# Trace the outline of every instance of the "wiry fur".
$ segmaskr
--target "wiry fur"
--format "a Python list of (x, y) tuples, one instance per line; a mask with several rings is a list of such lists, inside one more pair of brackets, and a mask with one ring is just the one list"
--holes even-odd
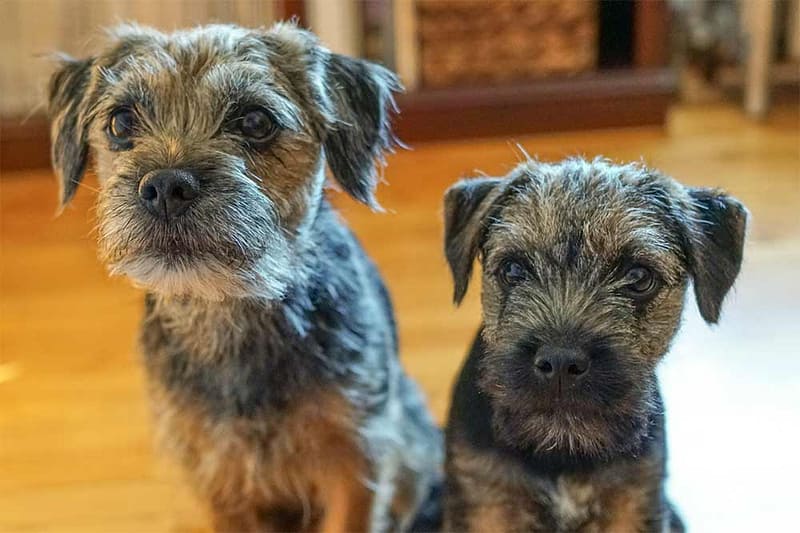
[[(504, 530), (571, 531), (652, 531), (666, 527), (671, 517), (663, 489), (665, 454), (662, 410), (655, 371), (677, 329), (689, 278), (693, 281), (699, 307), (707, 322), (717, 322), (723, 300), (739, 272), (747, 213), (737, 201), (719, 191), (687, 188), (659, 173), (636, 164), (616, 165), (604, 160), (571, 159), (557, 164), (524, 161), (506, 178), (484, 178), (463, 181), (448, 189), (445, 200), (445, 250), (454, 278), (456, 303), (465, 296), (474, 259), (481, 258), (483, 324), (456, 386), (448, 426), (447, 522), (450, 528), (480, 530), (499, 508), (514, 509)], [(562, 394), (540, 380), (534, 369), (534, 355), (543, 345), (576, 347), (587, 352), (591, 367), (586, 377)], [(661, 286), (649, 300), (636, 301), (622, 290), (625, 271), (640, 263), (654, 271)], [(510, 257), (526, 266), (528, 277), (512, 287), (499, 281), (499, 270)], [(502, 474), (514, 467), (525, 474)], [(576, 509), (567, 517), (559, 508)]]
[[(109, 44), (100, 54), (84, 60), (64, 59), (50, 84), (54, 166), (60, 181), (62, 206), (74, 196), (92, 150), (100, 183), (97, 212), (100, 255), (112, 274), (126, 275), (149, 292), (141, 339), (161, 437), (181, 460), (194, 487), (210, 507), (216, 529), (232, 531), (279, 530), (377, 531), (407, 528), (440, 475), (441, 438), (426, 411), (421, 394), (400, 368), (392, 306), (377, 271), (324, 199), (325, 165), (347, 193), (375, 208), (376, 161), (392, 141), (388, 119), (399, 84), (389, 71), (367, 62), (330, 53), (312, 35), (289, 24), (279, 24), (266, 31), (216, 25), (168, 34), (128, 24), (111, 31)], [(144, 178), (167, 168), (190, 173), (199, 185), (200, 194), (179, 218), (166, 221), (150, 215), (140, 201), (138, 187)], [(252, 105), (268, 110), (279, 131), (268, 143), (253, 146), (234, 125)], [(122, 148), (107, 135), (110, 116), (121, 107), (132, 109), (138, 122), (130, 145)]]

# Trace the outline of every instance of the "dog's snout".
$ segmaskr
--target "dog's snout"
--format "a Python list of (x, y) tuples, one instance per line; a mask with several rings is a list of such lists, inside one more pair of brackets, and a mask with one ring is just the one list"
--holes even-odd
[(181, 170), (170, 169), (155, 171), (148, 174), (141, 180), (138, 191), (140, 199), (151, 214), (165, 220), (176, 217), (184, 213), (189, 206), (199, 194), (199, 187), (197, 181), (191, 173)]
[(539, 348), (534, 359), (535, 372), (544, 379), (559, 379), (566, 383), (576, 382), (582, 378), (588, 373), (590, 365), (590, 359), (584, 350), (577, 348), (567, 348), (549, 345), (544, 345)]

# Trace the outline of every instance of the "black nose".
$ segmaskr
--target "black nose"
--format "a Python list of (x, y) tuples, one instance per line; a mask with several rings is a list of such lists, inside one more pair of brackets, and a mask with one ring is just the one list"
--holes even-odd
[(155, 171), (147, 174), (140, 182), (138, 191), (140, 199), (150, 213), (165, 220), (176, 217), (182, 214), (199, 194), (199, 189), (196, 179), (187, 171), (170, 169)]
[(581, 379), (589, 372), (590, 360), (588, 356), (582, 349), (570, 348), (548, 345), (544, 345), (539, 348), (534, 359), (535, 373), (545, 379), (560, 379), (565, 383), (576, 382)]

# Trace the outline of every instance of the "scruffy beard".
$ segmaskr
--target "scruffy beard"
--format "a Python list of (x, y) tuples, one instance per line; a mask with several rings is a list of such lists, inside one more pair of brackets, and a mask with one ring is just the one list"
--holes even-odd
[(655, 380), (637, 366), (626, 375), (621, 370), (611, 371), (598, 365), (582, 392), (556, 398), (546, 391), (530, 374), (530, 364), (523, 363), (524, 359), (500, 352), (487, 351), (481, 364), (479, 386), (491, 401), (493, 432), (498, 439), (511, 447), (528, 450), (544, 456), (570, 458), (581, 460), (603, 460), (635, 451), (647, 436), (652, 415), (660, 410)]
[(512, 447), (532, 450), (538, 455), (548, 457), (559, 457), (567, 460), (584, 461), (603, 461), (622, 455), (636, 452), (648, 435), (649, 427), (649, 413), (645, 410), (629, 415), (621, 415), (614, 413), (603, 414), (571, 412), (534, 412), (501, 407), (494, 410), (492, 422), (494, 433), (499, 440)]
[(246, 268), (227, 266), (212, 256), (179, 261), (146, 255), (131, 257), (107, 265), (111, 275), (124, 275), (131, 279), (134, 285), (154, 293), (165, 296), (190, 296), (213, 301), (218, 301), (228, 298), (261, 298), (269, 300), (280, 299), (284, 294), (290, 282), (289, 276), (281, 274), (275, 258), (264, 256), (261, 260)]
[(207, 193), (177, 220), (166, 222), (151, 216), (139, 203), (132, 180), (116, 176), (105, 183), (97, 204), (99, 256), (112, 275), (128, 276), (135, 285), (153, 293), (166, 296), (188, 296), (212, 300), (249, 297), (274, 300), (281, 298), (298, 275), (293, 241), (283, 229), (273, 202), (261, 192), (257, 184), (243, 179), (231, 185), (224, 181), (210, 182)]

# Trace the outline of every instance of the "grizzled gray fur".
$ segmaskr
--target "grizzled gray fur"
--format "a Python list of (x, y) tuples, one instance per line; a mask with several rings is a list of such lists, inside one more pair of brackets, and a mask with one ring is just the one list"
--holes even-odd
[(682, 531), (683, 525), (664, 494), (666, 456), (663, 411), (655, 371), (678, 328), (688, 281), (692, 280), (697, 304), (706, 322), (717, 323), (724, 299), (740, 270), (747, 214), (740, 202), (718, 190), (686, 187), (656, 171), (637, 164), (617, 165), (601, 159), (590, 161), (575, 158), (555, 164), (525, 161), (506, 177), (464, 180), (449, 188), (445, 200), (446, 255), (453, 274), (457, 304), (465, 294), (476, 257), (482, 264), (482, 325), (456, 384), (447, 431), (445, 526), (452, 531)]
[(73, 197), (92, 153), (100, 185), (97, 210), (100, 254), (112, 274), (125, 275), (148, 292), (141, 341), (160, 438), (183, 464), (189, 481), (209, 508), (215, 529), (222, 531), (375, 531), (407, 529), (440, 477), (441, 437), (427, 413), (422, 396), (400, 367), (392, 306), (378, 272), (323, 196), (326, 163), (343, 190), (375, 209), (376, 162), (393, 142), (388, 119), (399, 84), (393, 74), (378, 65), (328, 52), (311, 33), (280, 23), (266, 31), (216, 25), (167, 34), (129, 24), (115, 29), (101, 54), (81, 60), (63, 58), (50, 84), (54, 168), (60, 181), (62, 207)]

